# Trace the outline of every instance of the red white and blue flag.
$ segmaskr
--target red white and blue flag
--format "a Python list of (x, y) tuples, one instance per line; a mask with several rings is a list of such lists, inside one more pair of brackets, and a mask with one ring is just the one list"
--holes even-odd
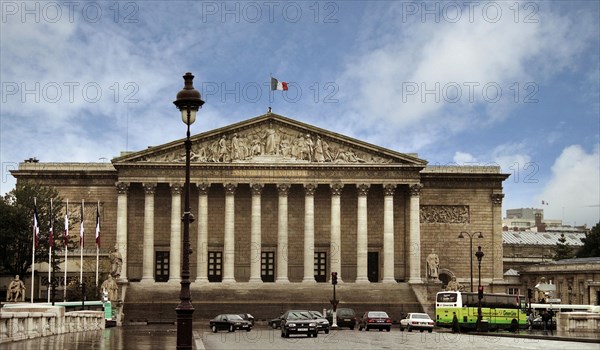
[(35, 203), (34, 204), (33, 224), (33, 231), (35, 243), (35, 247), (37, 248), (39, 243), (39, 224), (37, 211), (37, 207)]
[(52, 199), (50, 202), (50, 208), (49, 227), (49, 237), (48, 235), (49, 241), (49, 247), (53, 247), (54, 246), (54, 242), (53, 223), (53, 214)]
[(288, 84), (289, 83), (280, 81), (275, 78), (271, 77), (271, 91), (279, 90), (286, 91), (288, 90)]
[(82, 201), (80, 217), (81, 222), (80, 223), (80, 248), (83, 248), (84, 246), (84, 205), (83, 201)]
[(65, 210), (64, 223), (64, 243), (65, 249), (67, 248), (69, 240), (69, 229), (68, 210), (68, 203), (67, 201), (67, 206)]
[[(96, 244), (98, 248), (100, 245), (100, 222), (99, 209), (97, 206), (96, 227)], [(99, 207), (99, 204), (98, 205)]]

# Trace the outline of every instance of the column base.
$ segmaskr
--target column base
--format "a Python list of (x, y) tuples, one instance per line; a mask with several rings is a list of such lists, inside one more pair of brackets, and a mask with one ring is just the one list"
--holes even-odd
[(200, 277), (195, 279), (194, 283), (201, 283), (199, 284), (209, 283), (209, 281), (207, 277)]
[(355, 283), (371, 283), (368, 279), (367, 277), (357, 277), (355, 281)]
[(382, 283), (397, 283), (395, 279), (390, 277), (386, 277), (388, 278), (383, 278)]
[(155, 281), (154, 277), (142, 277), (142, 279), (140, 281), (141, 284), (146, 284), (155, 283)]
[(248, 282), (251, 283), (263, 283), (262, 278), (250, 278)]
[(280, 283), (285, 284), (290, 283), (290, 282), (287, 277), (284, 277), (280, 278), (276, 278), (278, 279), (274, 282), (276, 283)]
[(411, 277), (413, 278), (409, 278), (408, 283), (411, 284), (422, 284), (423, 282), (420, 277)]
[(302, 281), (302, 283), (316, 283), (316, 279), (315, 281), (314, 277), (304, 277)]
[(236, 282), (235, 278), (232, 277), (222, 278), (222, 283), (236, 283)]

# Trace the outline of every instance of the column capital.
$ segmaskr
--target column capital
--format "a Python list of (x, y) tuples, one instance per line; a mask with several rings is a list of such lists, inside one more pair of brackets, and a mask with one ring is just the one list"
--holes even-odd
[(170, 183), (171, 191), (173, 195), (181, 194), (183, 190), (183, 185), (180, 183)]
[(419, 197), (421, 193), (423, 186), (423, 185), (419, 183), (417, 184), (409, 185), (409, 191), (411, 196)]
[(225, 190), (225, 194), (228, 195), (234, 195), (237, 188), (237, 183), (225, 183), (227, 184), (223, 184)]
[(358, 196), (367, 196), (370, 186), (370, 184), (358, 184), (356, 185), (358, 192)]
[(330, 184), (331, 195), (334, 196), (340, 196), (344, 186), (343, 184), (335, 183), (334, 184)]
[(492, 204), (495, 206), (502, 205), (503, 199), (505, 195), (502, 193), (492, 193), (491, 196)]
[(115, 184), (117, 191), (118, 194), (127, 194), (128, 190), (130, 184), (127, 182), (117, 182)]
[(251, 183), (250, 186), (252, 195), (261, 195), (262, 191), (264, 187), (264, 184), (260, 183)]
[(317, 186), (316, 184), (308, 183), (309, 184), (304, 184), (304, 191), (306, 196), (314, 196)]
[(155, 183), (143, 183), (144, 190), (147, 195), (151, 195), (155, 194), (155, 192), (157, 184)]
[(277, 184), (277, 189), (280, 196), (287, 196), (289, 192), (289, 190), (291, 186), (290, 184)]
[(200, 195), (207, 195), (210, 187), (210, 183), (206, 183), (202, 182), (196, 184), (197, 187)]
[(384, 196), (393, 196), (395, 192), (396, 185), (394, 184), (383, 184), (384, 194)]

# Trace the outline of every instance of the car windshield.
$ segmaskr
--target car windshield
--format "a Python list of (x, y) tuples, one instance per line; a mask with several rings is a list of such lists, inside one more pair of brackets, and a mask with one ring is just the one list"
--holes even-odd
[(288, 313), (287, 319), (290, 320), (313, 319), (309, 311), (293, 311)]
[(229, 320), (243, 320), (241, 316), (236, 314), (229, 314), (224, 316)]
[(319, 318), (323, 318), (323, 316), (320, 312), (316, 311), (310, 311), (311, 314), (315, 317)]
[(353, 316), (354, 314), (354, 312), (350, 309), (339, 309), (337, 312), (337, 316)]
[(418, 313), (414, 313), (416, 314), (412, 314), (411, 318), (416, 319), (430, 319), (430, 318), (428, 314)]
[(388, 318), (388, 316), (386, 312), (368, 312), (367, 317), (374, 318)]

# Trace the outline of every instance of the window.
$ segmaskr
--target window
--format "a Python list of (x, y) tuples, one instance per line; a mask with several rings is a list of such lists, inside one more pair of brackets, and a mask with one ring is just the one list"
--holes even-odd
[(519, 288), (508, 288), (508, 290), (507, 294), (515, 295), (519, 295)]
[(327, 263), (326, 252), (315, 252), (314, 255), (314, 276), (316, 281), (319, 282), (326, 282), (327, 280), (327, 271), (326, 273)]
[(167, 282), (169, 278), (169, 251), (155, 251), (155, 282)]
[(208, 278), (209, 282), (222, 282), (222, 251), (208, 251)]
[(275, 252), (269, 251), (262, 251), (261, 254), (261, 277), (263, 282), (274, 282), (275, 256)]

